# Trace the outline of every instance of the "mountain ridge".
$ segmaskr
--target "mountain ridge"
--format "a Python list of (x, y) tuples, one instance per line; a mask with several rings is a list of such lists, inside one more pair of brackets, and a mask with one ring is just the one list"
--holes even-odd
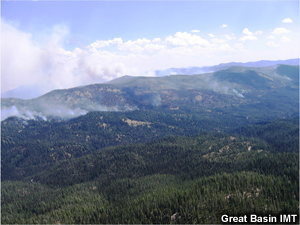
[[(179, 75), (193, 75), (197, 74), (210, 73), (220, 70), (227, 69), (232, 66), (258, 67), (273, 66), (279, 64), (295, 65), (299, 65), (299, 58), (295, 58), (297, 59), (279, 60), (274, 61), (270, 60), (264, 60), (244, 63), (238, 62), (223, 63), (216, 65), (212, 66), (196, 67), (198, 66), (179, 68), (171, 68), (163, 70), (158, 70), (154, 71), (155, 76), (160, 77), (160, 76)], [(38, 97), (48, 92), (43, 91), (39, 85), (24, 85), (11, 90), (1, 93), (1, 98), (20, 98), (20, 96), (25, 97), (21, 94), (26, 92), (26, 99), (30, 99)], [(106, 82), (109, 83), (110, 81)]]
[(177, 75), (161, 77), (135, 77), (127, 76), (116, 79), (107, 83), (86, 85), (67, 89), (54, 90), (37, 98), (26, 100), (10, 98), (4, 98), (1, 103), (2, 119), (12, 116), (18, 116), (31, 119), (38, 117), (45, 119), (50, 116), (53, 117), (70, 118), (85, 114), (91, 111), (127, 111), (152, 107), (165, 107), (172, 109), (183, 107), (186, 101), (190, 104), (195, 103), (195, 107), (214, 108), (228, 106), (232, 104), (250, 104), (248, 103), (259, 101), (259, 97), (283, 88), (290, 87), (295, 89), (299, 89), (299, 66), (281, 65), (276, 66), (256, 68), (252, 67), (232, 67), (212, 73), (193, 75)]

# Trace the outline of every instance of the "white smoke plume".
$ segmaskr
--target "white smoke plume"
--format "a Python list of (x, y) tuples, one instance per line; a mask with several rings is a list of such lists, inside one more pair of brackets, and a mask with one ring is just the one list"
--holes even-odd
[[(51, 35), (41, 41), (36, 41), (32, 35), (19, 30), (5, 21), (1, 19), (1, 43), (2, 41), (1, 50), (2, 56), (1, 61), (2, 65), (1, 78), (1, 91), (4, 97), (17, 97), (27, 99), (41, 95), (54, 89), (62, 89), (94, 83), (102, 83), (124, 75), (130, 75), (134, 76), (141, 75), (154, 75), (151, 73), (143, 73), (141, 68), (135, 67), (148, 59), (146, 57), (135, 55), (117, 55), (111, 52), (101, 50), (88, 46), (81, 48), (77, 48), (72, 51), (66, 50), (63, 46), (69, 31), (67, 27), (63, 25), (54, 26)], [(29, 96), (24, 89), (36, 86), (38, 84), (39, 90), (35, 93), (32, 92)]]
[(128, 111), (137, 110), (138, 107), (126, 104), (123, 106), (107, 106), (98, 104), (96, 105), (86, 105), (81, 107), (77, 107), (71, 108), (66, 106), (54, 104), (48, 104), (40, 104), (37, 106), (29, 106), (31, 105), (25, 106), (15, 105), (3, 107), (1, 109), (1, 121), (13, 116), (23, 118), (21, 119), (30, 120), (32, 119), (35, 120), (37, 119), (46, 121), (53, 118), (66, 120), (69, 119), (84, 115), (91, 111), (115, 111), (113, 112), (122, 111)]
[(41, 112), (42, 111), (38, 112), (37, 111), (30, 109), (25, 108), (27, 107), (18, 107), (14, 105), (13, 106), (6, 108), (2, 108), (1, 111), (1, 121), (13, 116), (18, 117), (19, 117), (26, 120), (34, 119), (41, 119), (45, 121), (47, 121), (49, 117), (56, 117), (62, 119), (68, 119), (82, 115), (84, 115), (88, 112), (85, 110), (83, 110), (79, 108), (74, 109), (70, 109), (65, 107), (60, 106), (62, 107), (48, 108), (46, 111), (45, 109)]

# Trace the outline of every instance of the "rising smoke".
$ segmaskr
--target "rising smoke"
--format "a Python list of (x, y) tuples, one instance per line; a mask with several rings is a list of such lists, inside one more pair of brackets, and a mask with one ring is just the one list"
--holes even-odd
[(121, 111), (130, 111), (138, 109), (138, 107), (126, 104), (122, 106), (107, 106), (98, 104), (96, 105), (87, 105), (83, 107), (76, 107), (72, 108), (61, 105), (49, 104), (51, 105), (42, 104), (37, 107), (29, 106), (20, 106), (14, 105), (7, 107), (1, 107), (1, 121), (13, 116), (23, 118), (21, 119), (29, 120), (33, 119), (34, 120), (42, 120), (46, 121), (53, 118), (67, 120), (65, 119), (69, 119), (84, 115), (91, 111), (112, 111), (116, 112)]
[(40, 110), (39, 112), (32, 109), (28, 109), (24, 107), (18, 107), (14, 105), (13, 106), (6, 108), (2, 108), (1, 111), (1, 121), (13, 116), (19, 117), (26, 120), (35, 119), (41, 119), (45, 121), (47, 121), (49, 117), (53, 118), (68, 119), (82, 115), (84, 115), (88, 112), (85, 110), (83, 110), (79, 108), (73, 109), (68, 108), (60, 106), (60, 107), (45, 109), (41, 112)]

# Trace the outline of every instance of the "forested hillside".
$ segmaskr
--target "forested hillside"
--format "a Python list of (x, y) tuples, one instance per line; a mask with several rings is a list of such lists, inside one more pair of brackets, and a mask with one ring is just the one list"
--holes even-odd
[(276, 67), (252, 68), (232, 67), (212, 73), (208, 77), (204, 75), (151, 78), (140, 78), (124, 77), (107, 84), (98, 84), (65, 90), (57, 90), (33, 100), (6, 99), (2, 103), (5, 110), (14, 109), (15, 114), (1, 121), (1, 222), (5, 224), (130, 224), (134, 223), (185, 224), (220, 224), (222, 215), (242, 216), (254, 214), (260, 216), (268, 215), (277, 216), (281, 214), (297, 214), (297, 224), (299, 220), (299, 77), (299, 67), (280, 65)]

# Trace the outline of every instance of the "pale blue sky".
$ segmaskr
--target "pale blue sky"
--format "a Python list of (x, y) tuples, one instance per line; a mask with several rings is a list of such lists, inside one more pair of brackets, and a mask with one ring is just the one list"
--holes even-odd
[(4, 1), (2, 4), (2, 17), (7, 21), (16, 22), (20, 30), (35, 34), (42, 31), (45, 32), (57, 24), (62, 24), (67, 25), (70, 31), (69, 38), (75, 41), (84, 42), (81, 44), (88, 44), (96, 40), (105, 40), (120, 37), (124, 40), (134, 40), (140, 38), (145, 38), (152, 39), (158, 37), (163, 38), (177, 32), (188, 32), (195, 29), (200, 30), (201, 34), (220, 32), (220, 26), (226, 23), (232, 32), (241, 32), (246, 27), (253, 30), (264, 30), (279, 26), (284, 18), (291, 18), (295, 26), (299, 26), (299, 1), (139, 1), (45, 1)]
[(123, 75), (153, 75), (153, 70), (174, 67), (179, 67), (212, 65), (234, 61), (239, 62), (295, 58), (299, 57), (300, 52), (299, 39), (299, 1), (226, 1), (221, 1), (1, 1), (1, 15), (2, 91), (7, 91), (23, 85), (31, 85), (38, 84), (43, 85), (49, 89), (56, 88), (66, 88), (79, 85), (107, 81)]

